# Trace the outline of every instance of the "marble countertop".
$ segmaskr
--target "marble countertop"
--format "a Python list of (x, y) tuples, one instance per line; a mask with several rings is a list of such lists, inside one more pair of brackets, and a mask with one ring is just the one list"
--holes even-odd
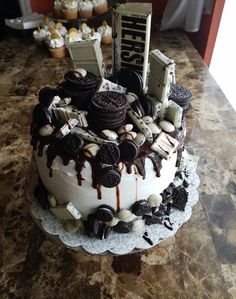
[[(31, 152), (29, 131), (32, 109), (37, 102), (36, 97), (38, 90), (48, 84), (53, 85), (62, 80), (64, 72), (71, 67), (71, 61), (67, 58), (60, 60), (53, 59), (46, 50), (38, 48), (31, 39), (8, 37), (0, 43), (0, 131), (0, 246), (1, 250), (0, 261), (0, 298), (54, 298), (109, 299), (196, 298), (236, 298), (236, 123), (236, 115), (219, 87), (212, 77), (203, 61), (183, 32), (179, 30), (153, 35), (151, 42), (151, 48), (158, 48), (176, 62), (176, 82), (185, 86), (192, 92), (191, 109), (187, 116), (187, 129), (186, 146), (189, 152), (199, 156), (198, 171), (202, 183), (199, 188), (200, 202), (194, 207), (192, 217), (177, 233), (174, 237), (147, 251), (130, 255), (116, 257), (108, 256), (93, 256), (80, 252), (75, 252), (65, 248), (44, 235), (34, 224), (25, 207), (22, 184), (31, 158)], [(107, 47), (104, 52), (108, 60), (110, 54)]]

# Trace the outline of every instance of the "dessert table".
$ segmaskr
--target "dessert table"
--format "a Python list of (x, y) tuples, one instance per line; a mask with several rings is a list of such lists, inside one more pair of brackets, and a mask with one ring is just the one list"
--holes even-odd
[[(32, 110), (36, 103), (38, 90), (48, 84), (53, 85), (62, 79), (63, 74), (73, 65), (68, 57), (62, 60), (54, 60), (47, 51), (36, 46), (32, 39), (9, 35), (0, 43), (0, 106), (1, 110), (0, 161), (1, 168), (0, 177), (0, 246), (2, 253), (0, 257), (0, 298), (146, 298), (235, 298), (236, 294), (236, 176), (236, 113), (230, 105), (196, 50), (183, 32), (175, 31), (152, 33), (151, 48), (158, 48), (176, 62), (176, 82), (188, 88), (192, 92), (191, 108), (187, 115), (187, 128), (186, 147), (189, 153), (199, 157), (197, 172), (201, 180), (198, 190), (200, 199), (194, 207), (190, 220), (180, 228), (176, 234), (159, 245), (142, 252), (120, 256), (95, 256), (69, 249), (59, 244), (46, 235), (37, 227), (29, 214), (24, 200), (23, 187), (24, 180), (31, 158), (31, 152), (29, 131)], [(108, 46), (103, 48), (104, 57), (108, 63), (111, 59), (111, 50)]]

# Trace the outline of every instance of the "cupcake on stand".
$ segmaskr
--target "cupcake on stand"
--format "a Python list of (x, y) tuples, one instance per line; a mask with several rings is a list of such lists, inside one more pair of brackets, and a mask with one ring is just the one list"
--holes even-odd
[(62, 0), (55, 0), (54, 3), (53, 10), (53, 14), (56, 18), (60, 18), (59, 19), (63, 17), (62, 13), (62, 9), (63, 5)]
[(78, 15), (78, 2), (75, 0), (66, 0), (65, 2), (64, 0), (62, 12), (63, 12), (63, 17), (68, 20), (70, 20), (77, 19)]
[(100, 15), (104, 13), (108, 10), (108, 7), (107, 0), (93, 0), (94, 10), (94, 11), (96, 15)]
[(101, 36), (101, 42), (102, 44), (106, 44), (108, 45), (112, 44), (112, 30), (111, 26), (108, 25), (106, 21), (103, 21), (102, 26), (98, 27), (97, 30), (99, 34), (100, 32)]
[(65, 26), (62, 26), (64, 25), (60, 22), (57, 22), (55, 28), (55, 29), (59, 31), (59, 33), (63, 36), (61, 37), (65, 37), (66, 36), (68, 31), (67, 30)]
[(82, 18), (88, 18), (92, 16), (93, 14), (93, 3), (89, 0), (86, 0), (79, 2), (78, 6), (79, 16)]

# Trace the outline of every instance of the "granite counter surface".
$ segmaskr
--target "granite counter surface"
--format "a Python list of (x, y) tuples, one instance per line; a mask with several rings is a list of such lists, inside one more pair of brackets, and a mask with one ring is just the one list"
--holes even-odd
[(198, 173), (201, 179), (201, 184), (199, 188), (200, 202), (194, 207), (192, 217), (177, 233), (174, 237), (147, 251), (130, 255), (116, 257), (108, 256), (93, 256), (80, 252), (75, 252), (65, 248), (44, 235), (36, 226), (25, 208), (22, 186), (25, 174), (31, 158), (31, 152), (29, 131), (32, 109), (36, 103), (36, 97), (38, 90), (48, 84), (54, 85), (62, 79), (64, 72), (71, 67), (70, 59), (56, 60), (50, 57), (46, 50), (38, 48), (30, 39), (8, 37), (0, 43), (0, 205), (0, 298), (39, 299), (43, 298), (116, 299), (203, 298), (236, 298), (236, 138), (236, 115), (219, 87), (210, 74), (199, 55), (187, 38), (180, 30), (153, 35), (151, 44), (152, 48), (158, 48), (176, 62), (176, 82), (185, 86), (192, 92), (191, 109), (188, 114), (186, 146), (190, 153), (199, 156)]

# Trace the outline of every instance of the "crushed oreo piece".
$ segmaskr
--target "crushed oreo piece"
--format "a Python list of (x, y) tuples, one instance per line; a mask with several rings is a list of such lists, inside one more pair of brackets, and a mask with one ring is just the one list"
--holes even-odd
[(115, 215), (115, 210), (113, 208), (109, 206), (104, 204), (104, 205), (99, 206), (96, 211), (96, 218), (101, 221), (106, 222), (108, 222), (112, 220)]
[(35, 188), (33, 193), (39, 204), (43, 209), (49, 209), (50, 206), (48, 200), (48, 192), (42, 183), (39, 183)]
[(114, 231), (118, 233), (129, 233), (131, 231), (131, 227), (130, 223), (128, 223), (124, 221), (119, 221), (117, 225), (113, 227)]
[(131, 209), (132, 213), (136, 215), (137, 216), (143, 216), (143, 215), (151, 213), (152, 210), (150, 206), (149, 206), (147, 201), (145, 200), (140, 200), (136, 202), (132, 205)]
[(120, 152), (120, 159), (121, 161), (130, 162), (134, 161), (135, 159), (138, 155), (139, 151), (139, 147), (137, 145), (134, 141), (125, 139), (125, 140), (122, 141), (119, 146)]
[(98, 180), (101, 185), (107, 188), (112, 188), (116, 186), (120, 183), (121, 178), (121, 174), (120, 174), (119, 170), (113, 167), (106, 167), (102, 169), (99, 175)]
[(173, 222), (172, 224), (169, 218), (170, 217), (166, 217), (164, 220), (164, 225), (167, 229), (172, 230), (173, 230)]
[(155, 215), (144, 215), (143, 217), (145, 221), (146, 226), (147, 225), (156, 224), (162, 224), (162, 218), (159, 217)]
[(116, 144), (109, 142), (102, 145), (97, 153), (96, 158), (99, 162), (111, 165), (115, 165), (119, 162), (120, 156), (120, 152), (119, 148)]
[(147, 241), (147, 244), (148, 242), (151, 246), (154, 245), (152, 241), (148, 236), (149, 235), (145, 234), (142, 236), (145, 241)]
[(188, 192), (182, 187), (178, 187), (180, 188), (175, 188), (173, 191), (172, 198), (173, 200), (172, 207), (183, 211), (185, 210), (185, 208), (188, 198)]

